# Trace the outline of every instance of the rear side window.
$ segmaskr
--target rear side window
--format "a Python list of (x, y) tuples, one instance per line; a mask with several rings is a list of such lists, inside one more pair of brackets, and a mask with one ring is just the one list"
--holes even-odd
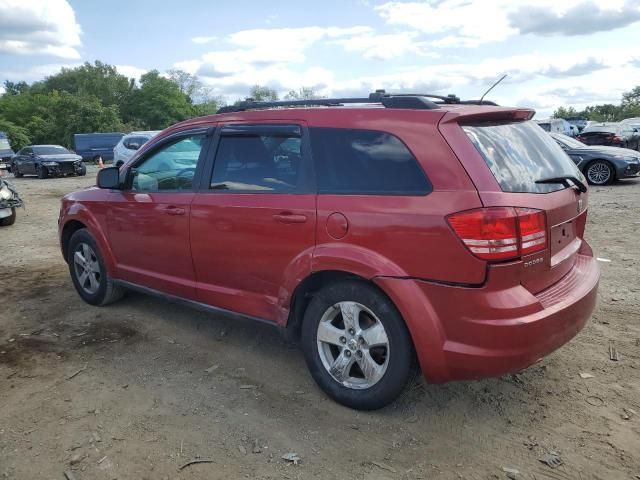
[(278, 132), (270, 134), (262, 132), (258, 128), (253, 135), (250, 130), (241, 132), (237, 135), (222, 133), (215, 159), (213, 173), (210, 188), (218, 190), (250, 192), (281, 193), (295, 193), (300, 191), (303, 178), (302, 171), (303, 154), (302, 149), (302, 139), (298, 133), (289, 135), (285, 132)]
[(582, 180), (582, 175), (573, 162), (553, 139), (532, 121), (515, 123), (501, 122), (488, 122), (463, 126), (463, 129), (485, 161), (504, 192), (535, 193), (545, 193), (567, 188), (562, 184), (540, 184), (535, 181), (566, 176), (573, 176)]
[(393, 135), (380, 131), (326, 128), (310, 128), (312, 152), (315, 164), (318, 188), (319, 193), (377, 195), (425, 195), (432, 190), (431, 185), (417, 161), (401, 140)]

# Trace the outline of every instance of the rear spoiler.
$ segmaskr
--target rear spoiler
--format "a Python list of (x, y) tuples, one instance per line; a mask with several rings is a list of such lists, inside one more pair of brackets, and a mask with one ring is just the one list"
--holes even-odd
[(443, 116), (439, 123), (444, 124), (454, 122), (460, 124), (466, 124), (489, 121), (520, 121), (531, 120), (535, 114), (535, 110), (523, 108), (506, 108), (501, 107), (497, 108), (488, 108), (484, 109), (470, 108), (452, 109)]

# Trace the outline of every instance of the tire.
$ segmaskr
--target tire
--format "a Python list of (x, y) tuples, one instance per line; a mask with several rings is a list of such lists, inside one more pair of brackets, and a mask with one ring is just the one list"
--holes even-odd
[[(94, 238), (86, 229), (79, 229), (70, 237), (67, 253), (67, 260), (71, 277), (77, 292), (84, 301), (94, 306), (104, 306), (119, 300), (124, 294), (123, 288), (115, 284), (113, 280), (107, 273), (102, 255)], [(80, 259), (75, 255), (80, 252)]]
[(96, 166), (97, 165), (99, 164), (100, 160), (102, 160), (102, 157), (99, 155), (98, 155), (93, 158), (93, 161)]
[[(362, 281), (350, 280), (335, 283), (322, 289), (314, 295), (304, 315), (302, 327), (301, 341), (306, 362), (312, 376), (321, 389), (338, 403), (359, 410), (373, 410), (381, 408), (395, 400), (414, 377), (417, 370), (417, 363), (412, 341), (403, 319), (393, 303), (374, 286)], [(355, 332), (348, 332), (349, 321), (345, 322), (345, 318), (353, 317), (354, 312), (358, 314), (353, 325)]]
[(5, 217), (0, 219), (0, 227), (5, 226), (9, 226), (14, 224), (16, 219), (16, 208), (11, 208), (12, 212), (10, 216), (9, 217)]
[(46, 167), (40, 166), (37, 169), (37, 175), (39, 179), (44, 179), (48, 178), (49, 174), (48, 169), (47, 171)]
[(22, 178), (23, 176), (23, 175), (19, 170), (17, 164), (14, 163), (12, 166), (11, 170), (15, 178)]
[(86, 165), (83, 163), (81, 167), (80, 172), (77, 173), (78, 176), (85, 176), (87, 172)]
[(615, 171), (609, 162), (602, 160), (597, 160), (588, 164), (584, 172), (586, 178), (589, 184), (594, 185), (602, 186), (610, 184), (615, 180)]

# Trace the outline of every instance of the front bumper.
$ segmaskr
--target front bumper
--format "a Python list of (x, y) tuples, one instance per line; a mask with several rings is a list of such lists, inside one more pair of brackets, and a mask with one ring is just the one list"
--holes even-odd
[[(534, 295), (521, 285), (503, 289), (457, 287), (415, 280), (379, 279), (379, 285), (395, 300), (409, 327), (423, 372), (429, 382), (438, 383), (454, 380), (485, 378), (518, 371), (529, 366), (569, 341), (585, 326), (595, 306), (600, 273), (598, 264), (585, 242), (581, 251), (577, 256), (573, 269), (554, 285)], [(403, 300), (407, 294), (415, 296), (403, 305)]]
[(617, 166), (616, 171), (617, 169), (617, 178), (631, 178), (636, 177), (640, 175), (640, 163), (632, 163), (628, 164), (626, 161), (624, 165)]
[(69, 162), (60, 162), (55, 165), (51, 164), (42, 164), (47, 170), (49, 174), (53, 176), (57, 176), (73, 174), (79, 174), (82, 170), (82, 162), (75, 163)]

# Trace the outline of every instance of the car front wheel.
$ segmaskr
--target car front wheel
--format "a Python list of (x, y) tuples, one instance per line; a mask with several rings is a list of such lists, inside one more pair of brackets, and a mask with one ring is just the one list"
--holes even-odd
[(416, 362), (412, 341), (403, 319), (391, 301), (373, 285), (356, 280), (339, 282), (324, 288), (314, 295), (305, 313), (302, 328), (302, 344), (307, 365), (315, 381), (334, 400), (346, 406), (361, 410), (372, 410), (384, 407), (396, 399), (416, 373)]
[(67, 256), (67, 260), (73, 283), (78, 293), (84, 301), (92, 305), (101, 306), (114, 302), (121, 298), (124, 290), (115, 283), (106, 270), (102, 256), (94, 237), (85, 229), (80, 229), (74, 233), (69, 241)]
[(589, 164), (585, 172), (588, 182), (593, 185), (607, 185), (613, 182), (615, 175), (613, 168), (607, 161), (598, 160)]

